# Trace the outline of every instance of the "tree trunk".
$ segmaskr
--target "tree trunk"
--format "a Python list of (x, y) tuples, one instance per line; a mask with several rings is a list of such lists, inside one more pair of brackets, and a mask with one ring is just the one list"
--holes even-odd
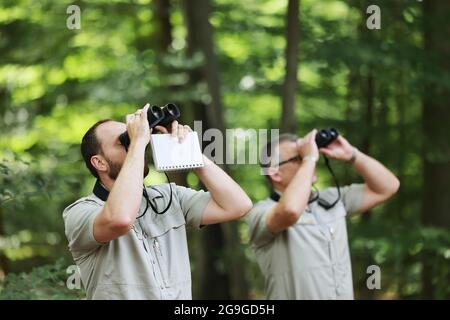
[[(428, 0), (423, 2), (424, 16), (424, 36), (425, 50), (427, 55), (425, 71), (436, 76), (432, 79), (426, 78), (423, 102), (423, 120), (424, 140), (423, 160), (424, 192), (423, 197), (422, 220), (425, 225), (442, 228), (450, 228), (450, 144), (448, 143), (449, 131), (450, 108), (448, 104), (450, 100), (450, 90), (448, 84), (444, 84), (443, 78), (450, 75), (450, 2), (446, 0)], [(434, 254), (428, 251), (424, 253), (422, 277), (423, 285), (423, 298), (434, 298), (435, 284), (432, 279), (433, 267), (430, 257)]]
[[(173, 72), (177, 72), (177, 70), (172, 70), (164, 65), (163, 60), (164, 55), (168, 55), (170, 46), (173, 40), (172, 33), (172, 25), (170, 19), (170, 15), (171, 5), (170, 0), (156, 0), (153, 7), (155, 19), (155, 29), (153, 35), (156, 40), (157, 57), (158, 71), (160, 76), (162, 77)], [(181, 114), (179, 122), (185, 124), (192, 124), (193, 120), (192, 111), (190, 106), (178, 102), (171, 99), (172, 102), (182, 107)], [(170, 181), (181, 186), (187, 186), (187, 172), (183, 171), (177, 171), (168, 173)], [(175, 92), (178, 88), (174, 86), (168, 86), (169, 95), (170, 97), (170, 92)]]
[[(351, 140), (353, 144), (358, 142), (352, 137), (358, 137), (360, 134), (357, 124), (359, 120), (358, 113), (355, 107), (355, 101), (358, 101), (359, 97), (359, 88), (358, 84), (359, 84), (361, 78), (357, 69), (353, 66), (349, 66), (349, 73), (347, 79), (347, 87), (345, 116), (346, 121), (347, 125), (346, 130), (346, 134)], [(354, 169), (350, 166), (344, 166), (344, 177), (342, 180), (342, 185), (347, 185), (351, 184), (354, 180)]]
[(190, 14), (194, 20), (192, 24), (196, 31), (196, 49), (202, 53), (204, 60), (202, 71), (203, 77), (207, 84), (211, 102), (207, 116), (212, 126), (218, 129), (223, 133), (225, 129), (225, 124), (223, 108), (221, 98), (221, 86), (219, 76), (219, 71), (217, 59), (214, 52), (213, 35), (212, 25), (209, 23), (210, 5), (208, 0), (193, 0), (191, 1), (187, 1), (186, 6), (189, 7)]
[[(396, 91), (396, 101), (398, 113), (398, 137), (399, 135), (398, 143), (400, 150), (397, 155), (397, 175), (399, 180), (403, 182), (406, 176), (405, 173), (405, 161), (406, 133), (406, 107), (406, 98), (404, 78), (404, 71), (402, 67), (399, 71), (398, 80), (398, 85)], [(406, 195), (404, 189), (400, 188), (397, 195), (396, 199), (397, 207), (396, 211), (401, 219), (405, 219), (404, 208)]]
[[(9, 263), (8, 259), (5, 254), (4, 254), (2, 249), (0, 249), (0, 281), (2, 280), (4, 276), (9, 270)], [(6, 236), (5, 232), (4, 223), (3, 207), (0, 206), (0, 237), (4, 237)]]
[[(237, 223), (233, 222), (220, 225), (211, 225), (201, 232), (201, 247), (198, 271), (201, 276), (199, 278), (200, 286), (197, 298), (245, 299), (248, 297), (248, 287), (245, 277), (244, 266), (240, 263), (244, 257), (238, 236)], [(211, 127), (219, 129), (225, 135), (225, 127), (223, 106), (222, 106), (218, 63), (214, 51), (212, 26), (209, 22), (210, 5), (208, 0), (184, 0), (184, 7), (186, 14), (186, 22), (188, 29), (188, 52), (192, 55), (197, 51), (202, 53), (204, 60), (202, 70), (191, 70), (190, 75), (192, 84), (197, 84), (204, 79), (208, 86), (208, 90), (211, 100), (211, 107), (196, 101), (197, 106), (196, 111), (202, 110), (200, 119), (204, 119), (203, 126), (205, 130)], [(242, 259), (232, 260), (221, 257), (223, 252), (235, 252), (237, 257)], [(224, 267), (220, 268), (221, 262)]]
[[(366, 105), (365, 116), (365, 124), (366, 130), (363, 141), (362, 146), (362, 151), (365, 153), (370, 155), (372, 135), (373, 131), (372, 129), (373, 125), (373, 121), (375, 94), (374, 75), (373, 77), (372, 69), (367, 76), (366, 81), (366, 87), (365, 96), (366, 100), (365, 107)], [(371, 215), (371, 211), (366, 211), (362, 216), (362, 220), (366, 222), (370, 220)]]
[(172, 26), (170, 20), (170, 0), (155, 0), (154, 4), (155, 22), (155, 28), (154, 35), (156, 39), (156, 43), (159, 48), (161, 52), (167, 52), (173, 40), (172, 35)]
[(295, 101), (297, 81), (298, 65), (299, 39), (299, 22), (300, 0), (288, 0), (288, 7), (286, 17), (287, 22), (286, 33), (286, 51), (285, 49), (286, 67), (285, 76), (282, 93), (282, 110), (280, 131), (283, 133), (290, 132), (295, 132), (296, 128), (295, 107)]

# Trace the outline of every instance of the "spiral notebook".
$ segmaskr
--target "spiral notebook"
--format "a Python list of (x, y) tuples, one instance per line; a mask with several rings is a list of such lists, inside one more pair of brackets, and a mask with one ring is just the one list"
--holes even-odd
[(197, 132), (190, 132), (186, 137), (182, 143), (179, 143), (178, 139), (173, 137), (169, 134), (151, 134), (151, 144), (153, 156), (153, 160), (157, 171), (164, 171), (185, 170), (204, 166), (203, 158), (199, 143)]

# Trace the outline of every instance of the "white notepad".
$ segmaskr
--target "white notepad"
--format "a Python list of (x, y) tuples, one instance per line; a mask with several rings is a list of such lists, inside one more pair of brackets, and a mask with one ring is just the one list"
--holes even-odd
[(199, 143), (197, 132), (190, 132), (185, 138), (183, 142), (179, 143), (177, 138), (172, 137), (170, 134), (151, 134), (151, 144), (154, 163), (157, 171), (164, 171), (183, 170), (201, 167), (204, 166), (203, 158)]

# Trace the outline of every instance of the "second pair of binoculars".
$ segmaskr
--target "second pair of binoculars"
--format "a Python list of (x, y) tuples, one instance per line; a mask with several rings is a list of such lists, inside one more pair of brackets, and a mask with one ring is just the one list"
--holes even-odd
[(328, 129), (320, 129), (317, 133), (315, 139), (316, 145), (317, 143), (318, 148), (322, 148), (326, 147), (330, 144), (335, 140), (336, 140), (339, 135), (338, 130), (334, 128), (330, 128)]
[[(177, 105), (172, 103), (169, 103), (161, 107), (154, 105), (149, 108), (147, 112), (147, 117), (150, 129), (157, 126), (168, 127), (171, 123), (179, 118), (181, 114), (179, 109)], [(130, 141), (128, 133), (124, 132), (119, 136), (119, 140), (124, 147), (128, 148)]]

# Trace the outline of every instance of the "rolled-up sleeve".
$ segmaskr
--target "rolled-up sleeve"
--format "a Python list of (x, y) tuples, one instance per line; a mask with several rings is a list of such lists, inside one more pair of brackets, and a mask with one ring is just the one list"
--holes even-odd
[(357, 212), (360, 207), (361, 209), (361, 207), (363, 200), (365, 184), (352, 184), (348, 186), (346, 186), (341, 188), (341, 193), (342, 201), (346, 210), (348, 214), (352, 213)]
[(202, 219), (205, 209), (207, 205), (211, 199), (210, 193), (202, 190), (198, 191), (192, 189), (180, 186), (176, 186), (177, 194), (181, 209), (185, 218), (187, 225), (196, 228), (200, 228)]
[(246, 215), (245, 220), (247, 222), (249, 230), (249, 236), (251, 244), (256, 248), (261, 247), (271, 242), (275, 237), (273, 233), (268, 230), (266, 221), (268, 213), (275, 204), (265, 203), (261, 203), (256, 205), (255, 205), (253, 209)]
[(85, 202), (79, 202), (67, 207), (64, 211), (63, 215), (65, 226), (65, 233), (69, 243), (69, 247), (70, 251), (79, 253), (81, 254), (90, 252), (103, 244), (95, 240), (94, 235), (94, 224), (96, 216), (103, 208), (94, 202), (87, 201)]

